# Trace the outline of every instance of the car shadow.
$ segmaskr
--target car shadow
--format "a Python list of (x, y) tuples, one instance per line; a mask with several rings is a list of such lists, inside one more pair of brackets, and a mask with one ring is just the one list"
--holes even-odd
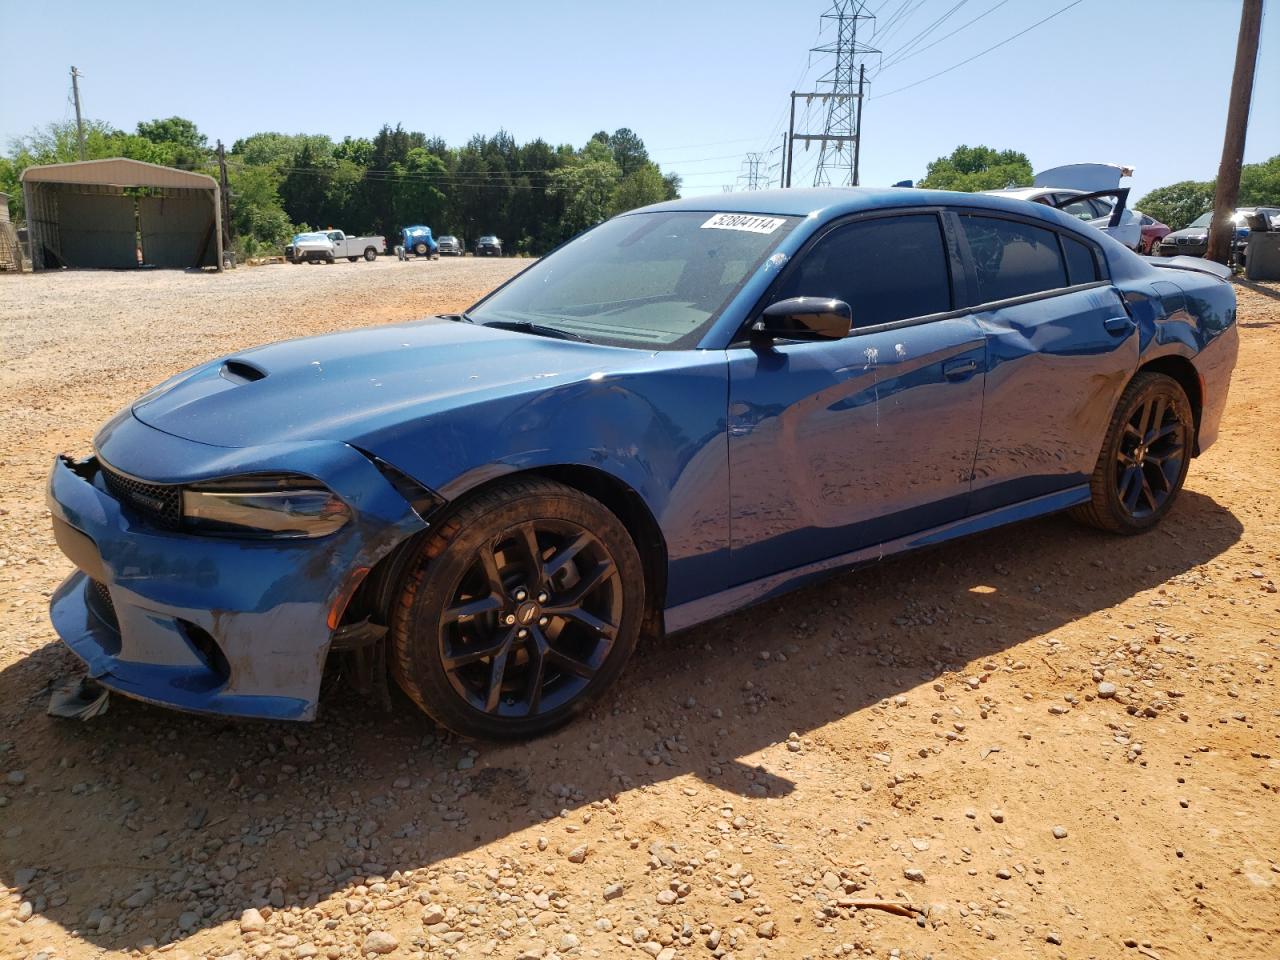
[[(389, 714), (343, 690), (326, 696), (319, 721), (307, 726), (194, 718), (114, 697), (107, 714), (84, 723), (45, 717), (48, 680), (74, 669), (73, 658), (54, 642), (0, 672), (0, 693), (10, 744), (2, 766), (25, 771), (25, 784), (0, 786), (9, 799), (4, 822), (22, 829), (6, 835), (0, 875), (42, 917), (103, 950), (136, 949), (149, 940), (162, 946), (266, 904), (306, 909), (370, 875), (436, 868), (531, 825), (637, 790), (691, 775), (723, 791), (749, 797), (781, 797), (798, 786), (750, 758), (763, 749), (929, 683), (961, 684), (1008, 649), (1157, 587), (1219, 556), (1239, 540), (1243, 529), (1233, 514), (1206, 495), (1186, 490), (1163, 526), (1140, 537), (1111, 537), (1055, 516), (984, 534), (854, 572), (648, 645), (625, 672), (618, 692), (567, 728), (530, 744), (472, 744), (438, 731), (400, 697)], [(125, 915), (120, 905), (130, 897), (143, 904)]]
[[(1254, 293), (1276, 300), (1280, 300), (1280, 289), (1272, 286), (1267, 286), (1257, 282), (1248, 280), (1242, 277), (1238, 277), (1233, 281), (1240, 286)], [(1240, 321), (1240, 325), (1244, 327), (1261, 327), (1273, 325), (1275, 322), (1248, 322)]]

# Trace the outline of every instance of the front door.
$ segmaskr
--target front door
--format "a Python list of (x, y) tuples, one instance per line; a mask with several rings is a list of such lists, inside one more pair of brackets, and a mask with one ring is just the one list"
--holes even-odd
[(733, 582), (742, 583), (894, 539), (965, 516), (981, 419), (986, 350), (983, 333), (973, 318), (951, 314), (954, 303), (949, 255), (937, 214), (928, 212), (860, 219), (836, 225), (799, 254), (770, 296), (770, 302), (795, 296), (833, 297), (850, 303), (855, 321), (851, 335), (839, 341), (742, 346), (729, 349), (729, 452), (731, 500), (731, 559)]

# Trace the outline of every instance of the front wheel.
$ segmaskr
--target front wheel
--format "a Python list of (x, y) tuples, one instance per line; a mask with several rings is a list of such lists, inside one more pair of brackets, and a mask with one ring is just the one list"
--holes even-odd
[(1090, 481), (1091, 501), (1074, 509), (1075, 516), (1089, 524), (1115, 533), (1136, 534), (1153, 527), (1171, 508), (1185, 480), (1193, 450), (1195, 430), (1193, 409), (1182, 386), (1170, 376), (1152, 372), (1139, 372), (1125, 389), (1115, 410), (1098, 461)]
[(576, 489), (541, 478), (509, 481), (475, 498), (434, 529), (420, 546), (393, 607), (391, 630), (393, 674), (405, 693), (441, 725), (465, 735), (493, 739), (524, 738), (544, 733), (574, 718), (614, 683), (634, 649), (644, 615), (645, 587), (639, 554), (625, 528), (611, 510)]

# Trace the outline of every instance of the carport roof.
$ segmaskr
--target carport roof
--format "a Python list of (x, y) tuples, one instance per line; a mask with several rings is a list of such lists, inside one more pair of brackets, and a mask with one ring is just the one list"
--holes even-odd
[(39, 182), (106, 185), (120, 187), (135, 187), (216, 189), (217, 181), (211, 176), (125, 158), (111, 158), (95, 160), (27, 167), (20, 177), (25, 184)]

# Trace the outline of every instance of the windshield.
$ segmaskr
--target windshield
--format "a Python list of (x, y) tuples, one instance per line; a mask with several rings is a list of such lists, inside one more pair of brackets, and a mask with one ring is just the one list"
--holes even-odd
[(680, 211), (636, 214), (617, 217), (584, 234), (527, 270), (468, 312), (476, 324), (497, 321), (533, 323), (610, 345), (655, 349), (681, 349), (694, 346), (741, 285), (797, 223), (799, 218)]
[(1212, 221), (1212, 212), (1209, 212), (1202, 215), (1192, 222), (1188, 227), (1209, 227)]

